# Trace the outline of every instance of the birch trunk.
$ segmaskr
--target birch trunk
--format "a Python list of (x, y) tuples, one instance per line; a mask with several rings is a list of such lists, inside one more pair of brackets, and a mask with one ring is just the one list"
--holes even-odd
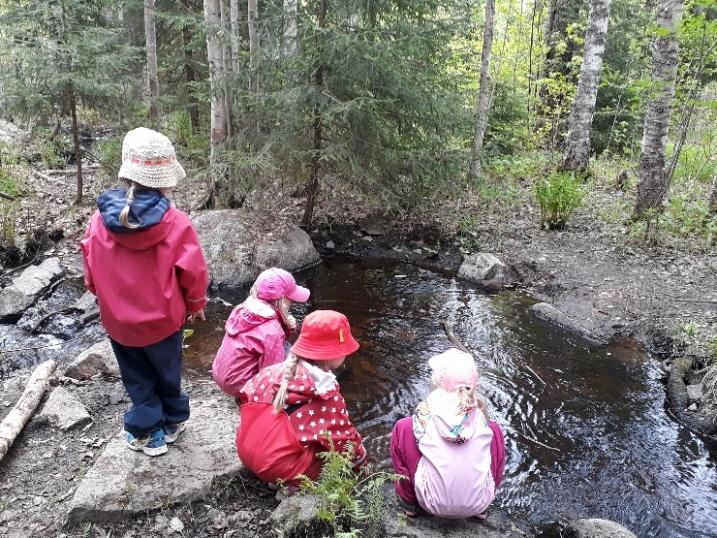
[(227, 127), (228, 121), (224, 89), (224, 62), (222, 42), (219, 33), (221, 29), (221, 11), (220, 0), (204, 0), (204, 12), (207, 31), (207, 49), (211, 95), (210, 130), (211, 149), (210, 154), (211, 184), (208, 206), (213, 207), (216, 203), (217, 193), (225, 175), (225, 171), (220, 158), (223, 145), (227, 137)]
[(293, 57), (297, 50), (298, 40), (298, 0), (283, 0), (284, 26), (282, 40), (282, 46), (283, 56), (286, 58)]
[(592, 125), (604, 52), (606, 44), (611, 0), (592, 0), (585, 37), (584, 51), (577, 90), (570, 117), (567, 143), (562, 168), (566, 170), (583, 172), (587, 170), (590, 152), (590, 141)]
[[(313, 152), (311, 162), (311, 169), (309, 181), (306, 191), (307, 198), (304, 212), (301, 223), (304, 228), (310, 228), (312, 224), (314, 204), (318, 191), (321, 166), (321, 156), (323, 136), (323, 125), (320, 105), (318, 99), (314, 106), (313, 119), (312, 125), (313, 131)], [(325, 83), (324, 78), (325, 67), (322, 59), (316, 70), (314, 82), (317, 95), (319, 95), (323, 92)], [(326, 25), (326, 18), (328, 6), (328, 0), (320, 0), (318, 11), (318, 25), (322, 30)], [(323, 51), (323, 46), (319, 45), (319, 54), (322, 55)]]
[(260, 45), (259, 38), (259, 21), (258, 4), (257, 0), (248, 0), (248, 21), (249, 37), (250, 67), (250, 92), (258, 93), (259, 90), (258, 75), (257, 71), (259, 63), (259, 49)]
[(240, 71), (240, 61), (241, 39), (240, 19), (239, 0), (230, 0), (230, 14), (231, 36), (231, 50), (233, 63), (232, 68), (233, 72), (237, 75)]
[(639, 180), (634, 216), (638, 218), (644, 217), (647, 211), (661, 209), (667, 187), (667, 181), (665, 152), (671, 119), (679, 52), (679, 44), (676, 34), (682, 17), (683, 5), (681, 0), (658, 0), (657, 17), (658, 32), (652, 43), (652, 59), (653, 63), (651, 96), (647, 104), (644, 124), (639, 171)]
[(480, 160), (482, 152), (485, 132), (487, 127), (490, 104), (490, 60), (493, 38), (493, 33), (495, 14), (495, 0), (486, 0), (485, 11), (485, 22), (483, 36), (479, 90), (476, 108), (476, 119), (474, 139), (469, 176), (474, 181), (478, 179), (481, 167)]
[(155, 15), (155, 0), (144, 0), (144, 20), (147, 70), (147, 78), (148, 94), (150, 107), (150, 122), (153, 127), (158, 126), (159, 116), (159, 109), (157, 101), (159, 94), (158, 69), (158, 64), (156, 42)]
[(199, 107), (198, 102), (193, 90), (192, 85), (197, 79), (196, 72), (194, 65), (194, 57), (191, 49), (192, 33), (189, 24), (183, 26), (182, 32), (183, 40), (184, 63), (185, 79), (187, 83), (187, 93), (189, 105), (188, 111), (193, 134), (199, 130)]
[(49, 380), (55, 369), (56, 365), (55, 361), (49, 360), (38, 366), (30, 377), (23, 393), (13, 408), (0, 424), (0, 461), (5, 456), (13, 443), (33, 414), (47, 388)]

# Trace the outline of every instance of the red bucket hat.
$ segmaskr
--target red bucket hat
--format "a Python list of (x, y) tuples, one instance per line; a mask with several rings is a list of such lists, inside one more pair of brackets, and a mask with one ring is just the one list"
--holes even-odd
[(352, 336), (348, 319), (341, 313), (330, 310), (317, 310), (306, 316), (302, 324), (300, 334), (296, 342), (290, 350), (300, 357), (315, 360), (330, 360), (349, 355), (359, 349), (359, 344)]

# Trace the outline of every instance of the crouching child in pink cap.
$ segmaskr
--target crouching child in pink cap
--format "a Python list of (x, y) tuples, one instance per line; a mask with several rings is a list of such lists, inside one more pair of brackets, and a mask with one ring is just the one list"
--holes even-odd
[(434, 516), (452, 518), (478, 517), (485, 518), (488, 508), (503, 477), (505, 461), (505, 447), (502, 431), (495, 422), (487, 420), (475, 395), (479, 376), (472, 356), (457, 349), (451, 349), (429, 360), (434, 390), (418, 406), (413, 416), (399, 420), (393, 429), (390, 450), (395, 471), (407, 478), (395, 482), (396, 492), (405, 505), (406, 515), (410, 517), (417, 515), (419, 508)]
[(263, 368), (283, 361), (285, 356), (285, 345), (287, 337), (296, 327), (296, 321), (288, 311), (293, 302), (306, 302), (310, 294), (309, 289), (297, 285), (293, 276), (287, 271), (277, 268), (270, 268), (260, 274), (254, 284), (247, 299), (232, 311), (225, 325), (225, 336), (214, 360), (212, 370), (214, 380), (222, 390), (233, 397), (238, 398), (243, 385)]

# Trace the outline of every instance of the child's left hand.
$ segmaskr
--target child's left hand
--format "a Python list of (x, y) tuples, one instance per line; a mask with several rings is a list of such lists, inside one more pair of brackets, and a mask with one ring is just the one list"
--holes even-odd
[(198, 320), (206, 321), (205, 315), (204, 313), (204, 309), (203, 309), (196, 312), (190, 312), (188, 318), (189, 323), (194, 323), (195, 320), (200, 319)]
[(291, 331), (296, 331), (297, 329), (297, 322), (294, 316), (290, 314), (289, 313), (286, 320), (288, 327)]

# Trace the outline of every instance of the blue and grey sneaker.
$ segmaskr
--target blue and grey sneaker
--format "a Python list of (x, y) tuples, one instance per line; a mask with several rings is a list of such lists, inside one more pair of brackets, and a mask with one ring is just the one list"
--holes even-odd
[(140, 451), (149, 456), (158, 456), (167, 453), (168, 450), (163, 429), (158, 429), (149, 434), (147, 437), (142, 438), (138, 438), (127, 431), (127, 444), (129, 448), (135, 451)]
[(164, 436), (166, 443), (174, 443), (179, 437), (186, 428), (186, 423), (182, 422), (183, 423), (172, 424), (164, 426)]

